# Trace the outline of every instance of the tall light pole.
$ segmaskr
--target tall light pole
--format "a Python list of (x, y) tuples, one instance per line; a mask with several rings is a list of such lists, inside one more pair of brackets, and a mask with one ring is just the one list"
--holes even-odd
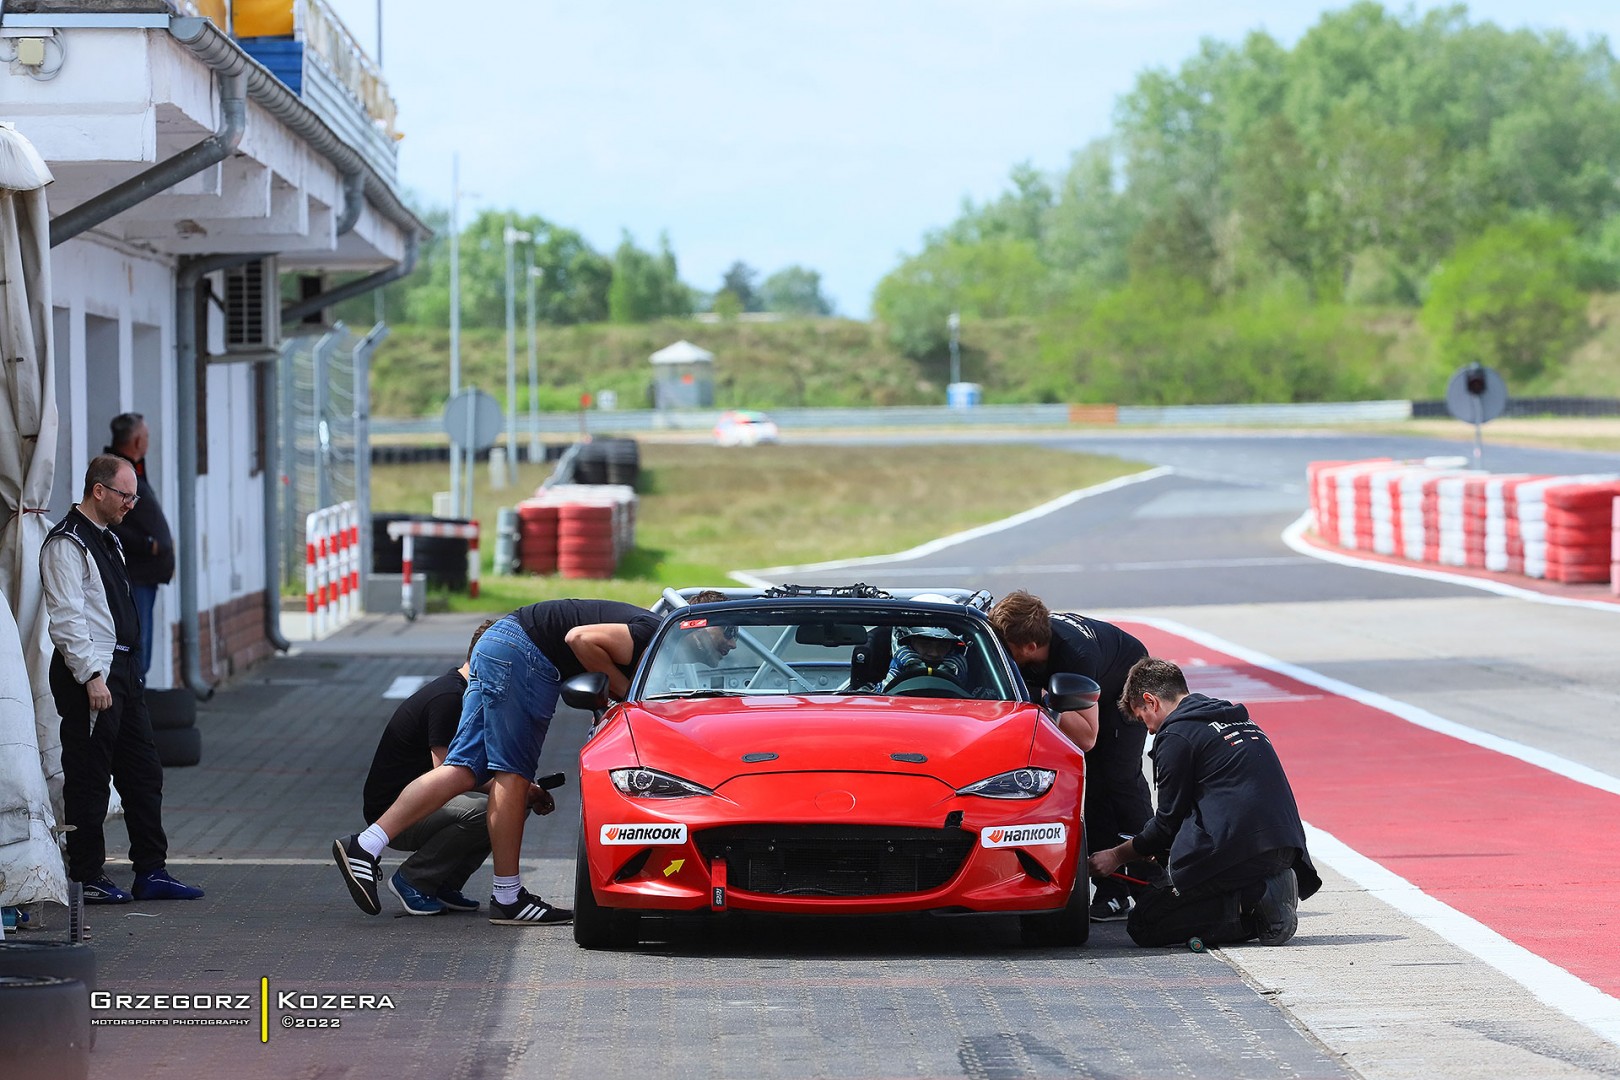
[(958, 342), (960, 322), (959, 313), (954, 311), (948, 316), (947, 323), (950, 334), (950, 381), (953, 385), (961, 382), (960, 371), (959, 346)]
[(513, 227), (509, 215), (504, 233), (506, 264), (506, 317), (507, 331), (506, 342), (507, 364), (507, 430), (508, 478), (515, 485), (517, 476), (516, 378), (515, 338), (515, 244), (532, 242), (532, 234)]
[(530, 427), (529, 460), (532, 464), (542, 460), (542, 451), (539, 431), (537, 346), (536, 341), (536, 294), (538, 283), (544, 278), (544, 268), (534, 266), (534, 253), (532, 245), (527, 251), (526, 269), (529, 379), (529, 411)]
[[(452, 196), (450, 210), (450, 393), (452, 400), (460, 391), (460, 277), (459, 254), (459, 204), (461, 193), (459, 183), (459, 153), (452, 153)], [(462, 505), (460, 490), (461, 475), (460, 448), (452, 439), (450, 447), (450, 488), (452, 513), (459, 517)]]

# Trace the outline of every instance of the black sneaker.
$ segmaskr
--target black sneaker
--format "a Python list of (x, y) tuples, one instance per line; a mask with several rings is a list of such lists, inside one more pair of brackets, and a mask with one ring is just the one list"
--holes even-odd
[(1298, 888), (1296, 874), (1290, 867), (1267, 879), (1264, 893), (1252, 914), (1259, 941), (1264, 945), (1277, 946), (1287, 943), (1294, 935), (1297, 929)]
[(110, 878), (103, 874), (93, 881), (82, 883), (83, 902), (88, 905), (103, 905), (126, 904), (132, 902), (132, 895), (112, 882)]
[(1090, 906), (1089, 917), (1092, 922), (1108, 922), (1123, 921), (1127, 919), (1134, 903), (1130, 896), (1104, 899), (1099, 897)]
[(504, 925), (546, 925), (568, 923), (573, 920), (573, 910), (552, 906), (521, 887), (518, 896), (512, 904), (502, 904), (492, 897), (490, 901), (490, 923)]
[(379, 861), (358, 844), (358, 835), (351, 835), (333, 841), (332, 852), (352, 897), (361, 910), (370, 915), (377, 915), (382, 911), (377, 888), (380, 875)]

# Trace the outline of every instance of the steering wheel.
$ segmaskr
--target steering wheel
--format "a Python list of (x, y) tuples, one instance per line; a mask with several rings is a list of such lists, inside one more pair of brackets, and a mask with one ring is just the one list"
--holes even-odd
[(881, 689), (881, 693), (896, 696), (967, 698), (969, 693), (952, 680), (943, 677), (931, 675), (907, 675), (902, 673)]

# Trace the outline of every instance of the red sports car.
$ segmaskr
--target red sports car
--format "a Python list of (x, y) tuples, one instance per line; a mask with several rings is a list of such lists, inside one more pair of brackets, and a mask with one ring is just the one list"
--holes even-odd
[(1035, 701), (981, 612), (963, 590), (891, 595), (865, 586), (834, 590), (788, 587), (671, 611), (642, 659), (626, 702), (608, 705), (605, 676), (587, 674), (568, 681), (565, 700), (598, 716), (579, 762), (583, 821), (576, 870), (575, 939), (587, 949), (639, 943), (642, 915), (746, 911), (800, 914), (983, 913), (1017, 914), (1027, 943), (1079, 945), (1089, 934), (1083, 755), (1055, 726), (1053, 713), (1095, 703), (1098, 686), (1081, 676), (1058, 676), (1042, 702)]

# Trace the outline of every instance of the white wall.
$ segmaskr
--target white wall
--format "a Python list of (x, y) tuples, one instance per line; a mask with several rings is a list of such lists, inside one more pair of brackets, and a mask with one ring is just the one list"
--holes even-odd
[[(174, 267), (165, 261), (101, 243), (93, 238), (78, 238), (53, 250), (52, 272), (57, 336), (56, 380), (60, 426), (56, 480), (50, 507), (51, 520), (58, 520), (78, 498), (88, 461), (107, 444), (109, 419), (123, 411), (143, 412), (153, 433), (147, 461), (149, 478), (180, 545), (188, 542), (176, 529), (179, 491), (174, 318)], [(197, 607), (203, 611), (265, 588), (261, 475), (250, 475), (256, 435), (252, 371), (248, 364), (211, 364), (207, 373), (207, 399), (198, 404), (208, 415), (208, 472), (196, 483), (198, 536), (193, 537), (200, 573)], [(149, 678), (154, 689), (172, 685), (172, 658), (163, 654), (179, 615), (178, 583), (158, 591), (156, 648)], [(210, 337), (213, 348), (221, 348), (221, 316), (210, 304)]]

